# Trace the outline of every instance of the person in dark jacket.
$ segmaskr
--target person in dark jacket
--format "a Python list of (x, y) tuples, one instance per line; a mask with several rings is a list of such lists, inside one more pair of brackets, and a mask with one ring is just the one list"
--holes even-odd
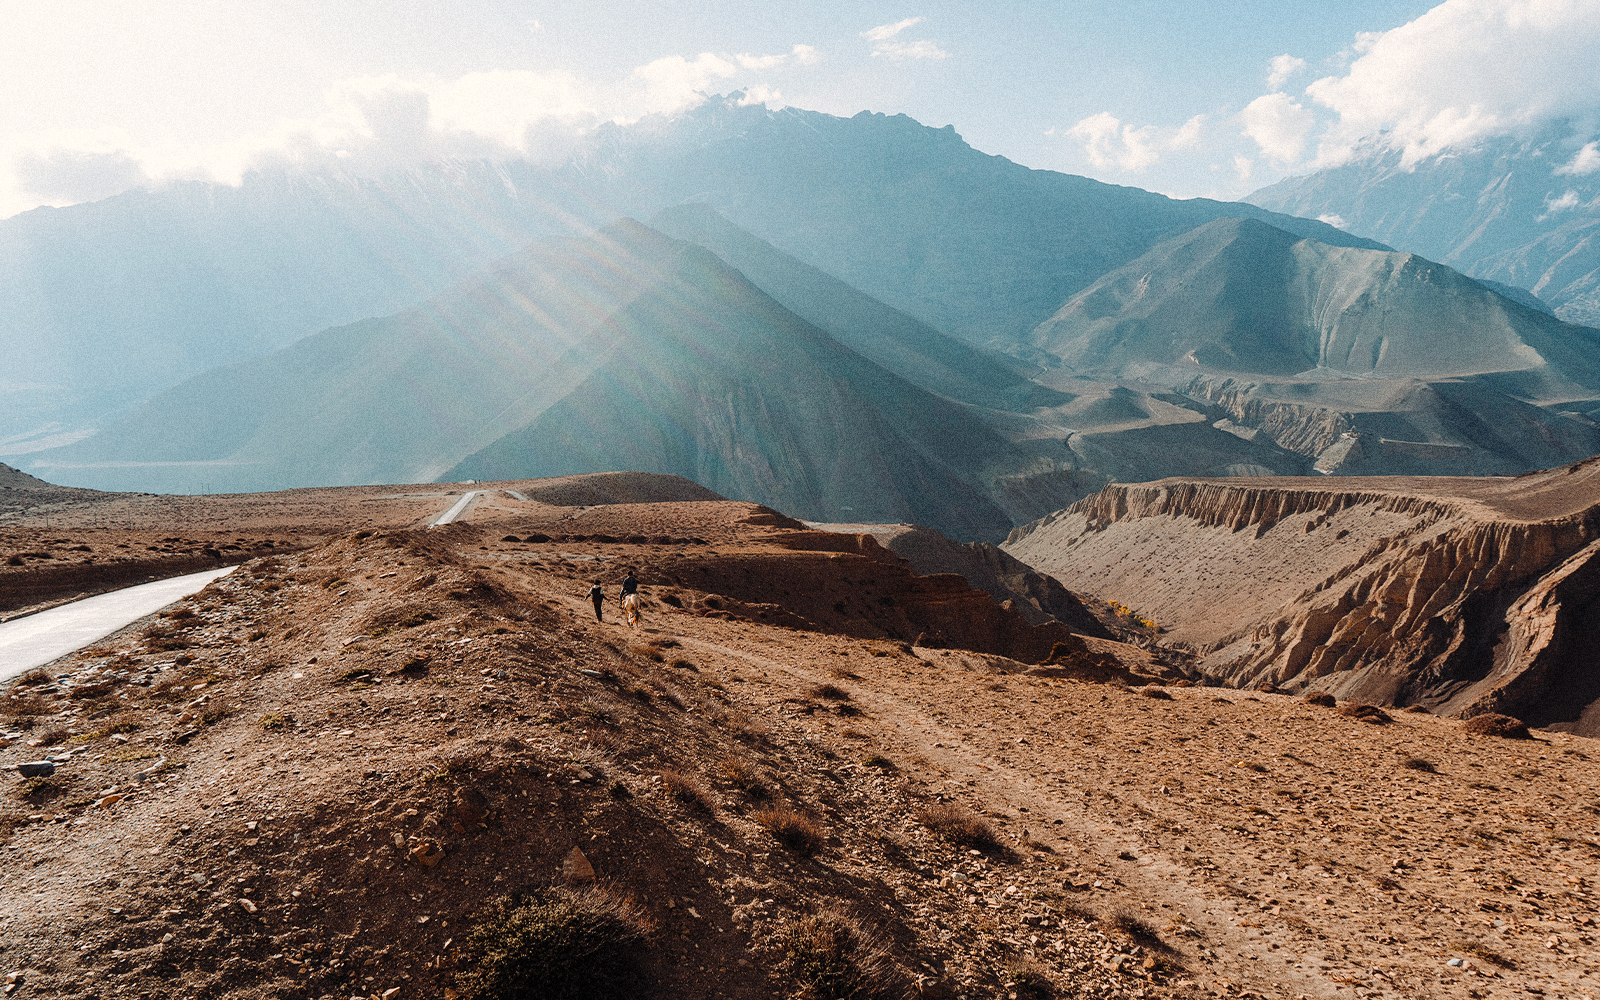
[(621, 584), (621, 602), (630, 626), (637, 628), (639, 618), (639, 607), (638, 582), (631, 568)]
[(602, 605), (604, 597), (603, 587), (598, 580), (593, 582), (589, 595), (593, 605), (597, 622), (602, 621)]

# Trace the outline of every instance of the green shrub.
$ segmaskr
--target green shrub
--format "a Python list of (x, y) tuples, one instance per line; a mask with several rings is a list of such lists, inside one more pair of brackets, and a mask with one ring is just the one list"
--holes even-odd
[(482, 914), (468, 937), (480, 958), (475, 969), (459, 980), (461, 1000), (513, 1000), (519, 998), (546, 1000), (606, 1000), (637, 997), (647, 984), (648, 925), (643, 915), (633, 904), (598, 886), (582, 891), (559, 890), (519, 906), (506, 899), (495, 900)]

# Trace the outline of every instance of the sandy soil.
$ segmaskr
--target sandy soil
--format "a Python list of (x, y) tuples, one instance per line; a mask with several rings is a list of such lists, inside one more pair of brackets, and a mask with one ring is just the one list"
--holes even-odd
[[(649, 951), (663, 996), (768, 997), (790, 993), (776, 941), (790, 921), (832, 901), (879, 930), (914, 996), (1007, 997), (1009, 965), (1028, 959), (1067, 997), (1579, 997), (1600, 994), (1594, 955), (1597, 763), (1590, 741), (1555, 733), (1520, 742), (1464, 735), (1455, 723), (1411, 713), (1374, 725), (1280, 696), (1219, 689), (1084, 683), (1006, 656), (780, 625), (782, 605), (735, 600), (752, 565), (772, 569), (792, 528), (749, 504), (707, 501), (568, 507), (489, 495), (451, 528), (414, 530), (454, 498), (301, 490), (271, 517), (268, 499), (189, 502), (185, 537), (221, 532), (301, 539), (305, 548), (258, 558), (195, 597), (3, 692), (1, 765), (56, 757), (54, 778), (0, 777), (0, 956), (17, 997), (442, 997), (476, 961), (465, 934), (487, 899), (557, 884), (576, 846), (603, 882), (630, 893), (655, 923)], [(987, 819), (999, 842), (986, 853), (948, 842), (918, 820), (919, 810), (954, 802)], [(708, 571), (692, 585), (644, 573), (645, 617), (637, 632), (616, 620), (615, 585), (626, 568), (692, 564)], [(811, 816), (826, 840), (812, 858), (779, 847), (757, 819), (775, 801)], [(862, 589), (882, 580), (867, 555), (831, 553)], [(584, 594), (598, 577), (612, 596), (598, 624)], [(783, 581), (795, 602), (816, 601), (805, 571)], [(670, 792), (676, 774), (698, 783), (701, 802)], [(1097, 643), (1137, 667), (1138, 650)]]

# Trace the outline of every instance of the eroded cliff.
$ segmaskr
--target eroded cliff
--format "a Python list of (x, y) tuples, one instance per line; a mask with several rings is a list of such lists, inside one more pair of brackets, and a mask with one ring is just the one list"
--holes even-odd
[(1492, 710), (1600, 736), (1600, 669), (1591, 658), (1600, 629), (1593, 612), (1600, 611), (1600, 458), (1513, 479), (1379, 478), (1313, 482), (1285, 479), (1164, 481), (1113, 486), (1011, 534), (1004, 551), (1076, 590), (1123, 602), (1164, 626), (1168, 640), (1200, 654), (1205, 671), (1239, 687), (1271, 682), (1292, 690), (1317, 690), (1393, 705), (1420, 704), (1438, 713), (1465, 716)]

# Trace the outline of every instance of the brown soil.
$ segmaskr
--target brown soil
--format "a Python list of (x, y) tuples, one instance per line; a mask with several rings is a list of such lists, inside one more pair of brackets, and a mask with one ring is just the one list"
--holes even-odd
[[(85, 997), (444, 997), (476, 961), (465, 934), (488, 900), (584, 877), (575, 846), (601, 882), (629, 895), (653, 922), (648, 951), (662, 996), (788, 996), (779, 943), (791, 923), (836, 903), (882, 939), (914, 996), (1007, 997), (1006, 968), (1029, 957), (1064, 997), (1582, 995), (1600, 988), (1593, 959), (1596, 763), (1586, 740), (1548, 732), (1520, 742), (1463, 733), (1455, 722), (1404, 712), (1382, 726), (1278, 695), (1168, 685), (1169, 699), (996, 651), (1029, 646), (1032, 625), (969, 621), (980, 605), (944, 582), (932, 587), (851, 535), (823, 541), (753, 504), (697, 500), (652, 504), (643, 478), (626, 480), (631, 503), (572, 508), (490, 494), (450, 528), (415, 530), (456, 496), (402, 497), (405, 489), (308, 491), (254, 498), (190, 498), (169, 536), (271, 538), (308, 547), (255, 559), (163, 616), (145, 620), (5, 691), (3, 764), (57, 756), (57, 776), (31, 782), (0, 775), (0, 954), (20, 996)], [(1142, 684), (1163, 669), (1144, 650), (1090, 638), (1086, 654)], [(617, 621), (616, 584), (628, 567), (640, 568), (645, 614), (637, 632)], [(808, 820), (823, 836), (814, 855), (773, 839)], [(946, 648), (909, 645), (944, 608)], [(593, 578), (607, 586), (606, 622), (596, 623), (585, 595)]]

